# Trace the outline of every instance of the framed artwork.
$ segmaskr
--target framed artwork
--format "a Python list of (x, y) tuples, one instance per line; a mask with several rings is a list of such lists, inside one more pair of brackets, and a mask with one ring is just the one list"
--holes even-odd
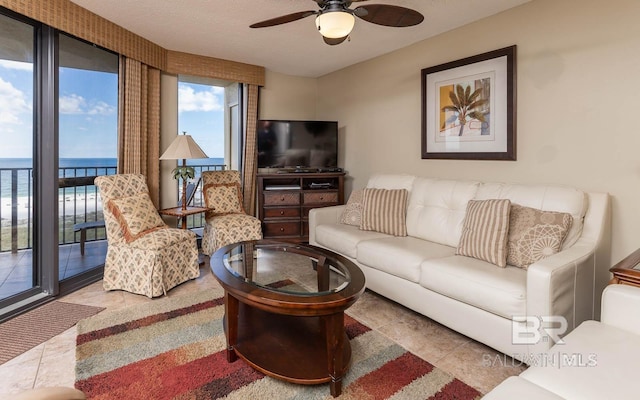
[(516, 160), (516, 45), (428, 68), (422, 69), (422, 159)]

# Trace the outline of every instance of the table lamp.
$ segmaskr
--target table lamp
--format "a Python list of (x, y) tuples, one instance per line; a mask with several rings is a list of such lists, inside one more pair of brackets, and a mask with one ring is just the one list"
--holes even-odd
[(195, 169), (190, 166), (186, 166), (186, 159), (208, 158), (208, 157), (190, 135), (189, 136), (184, 131), (183, 134), (176, 137), (160, 158), (160, 160), (177, 160), (182, 159), (182, 165), (176, 167), (172, 172), (174, 179), (182, 178), (182, 209), (186, 210), (187, 206), (186, 201), (186, 193), (187, 179), (193, 179), (195, 176)]

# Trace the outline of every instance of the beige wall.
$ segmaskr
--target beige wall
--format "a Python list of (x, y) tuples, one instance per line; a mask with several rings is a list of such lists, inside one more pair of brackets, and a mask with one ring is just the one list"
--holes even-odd
[(316, 119), (317, 87), (317, 79), (286, 75), (267, 70), (265, 76), (266, 83), (265, 87), (260, 88), (259, 99), (259, 119), (309, 120)]
[[(640, 112), (640, 26), (636, 21), (640, 12), (640, 1), (634, 0), (535, 0), (530, 3), (375, 59), (317, 78), (317, 97), (315, 118), (339, 120), (341, 139), (341, 164), (352, 179), (347, 189), (364, 186), (369, 176), (376, 172), (409, 173), (423, 176), (490, 181), (566, 184), (590, 191), (609, 192), (612, 199), (612, 262), (616, 262), (640, 246), (640, 161), (637, 155), (640, 148), (640, 125), (636, 117)], [(517, 44), (517, 161), (421, 160), (421, 69), (514, 44)], [(261, 106), (268, 110), (273, 99), (280, 113), (286, 111), (289, 93), (282, 92), (263, 99)], [(267, 87), (292, 90), (299, 78), (291, 78), (288, 85), (282, 82), (286, 77), (271, 80), (273, 74), (267, 74)], [(359, 45), (352, 41), (347, 46)]]

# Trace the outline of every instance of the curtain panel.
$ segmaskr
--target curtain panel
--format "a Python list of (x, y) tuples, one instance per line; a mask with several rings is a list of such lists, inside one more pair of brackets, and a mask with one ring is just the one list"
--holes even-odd
[(242, 173), (243, 179), (243, 187), (244, 207), (247, 214), (256, 216), (256, 185), (257, 163), (257, 141), (256, 134), (258, 111), (258, 105), (259, 85), (247, 84), (247, 98), (246, 107), (244, 115), (246, 117), (245, 122), (244, 137), (243, 144), (244, 148)]
[(122, 55), (120, 59), (119, 84), (119, 115), (118, 150), (118, 173), (139, 173), (146, 176), (151, 199), (158, 208), (160, 195), (159, 184), (160, 122), (160, 74), (159, 70)]

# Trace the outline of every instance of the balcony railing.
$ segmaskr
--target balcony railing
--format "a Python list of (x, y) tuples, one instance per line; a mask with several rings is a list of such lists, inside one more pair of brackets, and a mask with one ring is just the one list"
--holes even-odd
[[(58, 195), (59, 213), (59, 244), (79, 243), (79, 235), (74, 230), (74, 225), (85, 222), (98, 221), (103, 219), (101, 200), (96, 187), (93, 182), (96, 176), (105, 175), (112, 175), (116, 173), (116, 167), (110, 166), (92, 166), (90, 167), (67, 167), (59, 169), (59, 191)], [(33, 198), (34, 194), (33, 185), (33, 170), (29, 168), (0, 168), (0, 252), (15, 251), (33, 248)], [(86, 241), (106, 239), (104, 229), (92, 228), (86, 231)], [(196, 179), (201, 176), (202, 171), (213, 170), (224, 170), (226, 166), (217, 164), (192, 166), (196, 169)], [(189, 216), (188, 223), (188, 228), (196, 228), (204, 226), (204, 215)], [(202, 193), (202, 185), (198, 185), (193, 202), (197, 205), (205, 204)]]
[[(192, 165), (195, 170), (195, 180), (198, 181), (201, 176), (203, 171), (225, 170), (225, 165), (221, 164), (211, 164), (207, 165)], [(204, 214), (197, 214), (195, 215), (191, 215), (187, 217), (187, 229), (201, 228), (204, 227), (205, 221)], [(202, 193), (203, 185), (201, 181), (196, 189), (191, 205), (200, 206), (204, 206), (205, 204), (203, 192)], [(180, 200), (182, 197), (182, 185), (179, 185), (180, 191)], [(177, 221), (178, 225), (181, 221)]]

